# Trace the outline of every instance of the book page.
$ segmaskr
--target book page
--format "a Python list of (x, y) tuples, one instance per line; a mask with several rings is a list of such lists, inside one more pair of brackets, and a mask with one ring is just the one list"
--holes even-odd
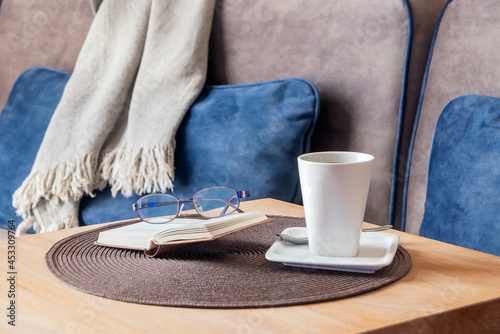
[(207, 228), (213, 236), (217, 236), (222, 235), (235, 230), (261, 222), (267, 219), (267, 218), (263, 213), (259, 212), (250, 212), (237, 215), (234, 215), (234, 217), (231, 221), (227, 222), (223, 222), (213, 223), (207, 224)]
[(268, 218), (262, 212), (249, 212), (247, 213), (239, 213), (205, 220), (200, 223), (186, 226), (188, 228), (178, 228), (165, 230), (160, 232), (154, 236), (154, 243), (159, 244), (181, 240), (210, 239), (229, 232), (266, 219)]
[(140, 222), (105, 231), (99, 233), (97, 243), (107, 245), (116, 246), (120, 246), (137, 249), (148, 249), (150, 245), (150, 240), (161, 231), (182, 228), (190, 228), (198, 225), (203, 225), (204, 220), (194, 219), (188, 219), (178, 218), (171, 223), (161, 224), (152, 224), (145, 222)]

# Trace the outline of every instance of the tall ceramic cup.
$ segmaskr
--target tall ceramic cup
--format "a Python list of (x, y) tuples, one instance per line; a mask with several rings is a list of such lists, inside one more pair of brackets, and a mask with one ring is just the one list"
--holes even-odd
[(309, 243), (309, 250), (312, 255), (343, 257), (352, 257), (358, 255), (361, 232), (371, 177), (374, 157), (368, 154), (353, 152), (319, 152), (305, 154), (298, 157), (298, 165)]

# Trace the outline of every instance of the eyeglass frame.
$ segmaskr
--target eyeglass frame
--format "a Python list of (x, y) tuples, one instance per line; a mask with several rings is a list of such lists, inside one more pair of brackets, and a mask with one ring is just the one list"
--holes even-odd
[[(208, 219), (217, 217), (209, 217), (203, 214), (198, 211), (197, 207), (194, 202), (194, 198), (201, 192), (206, 191), (211, 189), (222, 188), (233, 189), (236, 193), (238, 201), (238, 206), (232, 211), (228, 213), (225, 213), (229, 207), (234, 207), (234, 205), (229, 202), (226, 203), (226, 207), (223, 211), (223, 214), (219, 215), (218, 217), (222, 217), (230, 214), (236, 211), (240, 213), (244, 213), (244, 211), (239, 208), (240, 201), (238, 200), (241, 198), (245, 198), (250, 197), (250, 191), (239, 191), (232, 187), (222, 186), (215, 186), (202, 189), (196, 192), (191, 198), (187, 199), (180, 199), (176, 196), (171, 194), (161, 193), (155, 193), (143, 196), (138, 199), (136, 203), (132, 204), (132, 209), (138, 213), (140, 219), (148, 223), (151, 223), (142, 217), (139, 211), (141, 209), (150, 208), (149, 203), (144, 203), (143, 202), (140, 209), (138, 206), (138, 202), (145, 198), (160, 195), (164, 195), (172, 197), (177, 200), (177, 209), (175, 217), (164, 222), (160, 223), (152, 223), (153, 224), (163, 224), (168, 223), (178, 218), (180, 213), (182, 212), (182, 208), (181, 204), (189, 203), (193, 203), (193, 207), (198, 214)], [(142, 205), (148, 205), (143, 208)], [(156, 207), (156, 205), (151, 207)]]

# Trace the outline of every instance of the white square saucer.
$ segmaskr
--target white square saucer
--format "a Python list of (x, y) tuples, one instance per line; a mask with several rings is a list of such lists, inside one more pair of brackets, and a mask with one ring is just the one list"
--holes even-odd
[[(310, 254), (308, 245), (296, 245), (285, 242), (278, 238), (266, 253), (266, 259), (275, 262), (281, 262), (285, 265), (309, 268), (366, 273), (372, 273), (390, 264), (393, 260), (397, 250), (399, 242), (399, 236), (393, 233), (373, 232), (362, 232), (360, 239), (360, 247), (358, 255), (354, 257), (338, 257), (314, 256)], [(307, 237), (307, 229), (304, 227), (290, 227), (281, 232), (296, 237)]]

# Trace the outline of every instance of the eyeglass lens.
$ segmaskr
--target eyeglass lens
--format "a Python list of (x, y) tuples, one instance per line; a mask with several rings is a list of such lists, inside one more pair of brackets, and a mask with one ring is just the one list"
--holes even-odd
[[(198, 213), (208, 218), (223, 216), (231, 213), (238, 209), (239, 205), (238, 193), (235, 189), (226, 187), (214, 187), (201, 190), (192, 197), (193, 205)], [(178, 199), (173, 196), (165, 194), (154, 194), (142, 198), (137, 202), (138, 210), (141, 219), (150, 223), (166, 223), (176, 218), (179, 213), (181, 205)]]
[(239, 207), (239, 198), (236, 190), (232, 188), (222, 187), (215, 187), (202, 190), (195, 194), (193, 198), (193, 203), (197, 212), (202, 215), (209, 218), (223, 216), (233, 212)]
[(179, 204), (178, 199), (174, 197), (166, 194), (156, 194), (143, 197), (138, 202), (138, 211), (141, 219), (150, 223), (164, 223), (169, 221), (173, 219), (178, 215), (179, 211)]

